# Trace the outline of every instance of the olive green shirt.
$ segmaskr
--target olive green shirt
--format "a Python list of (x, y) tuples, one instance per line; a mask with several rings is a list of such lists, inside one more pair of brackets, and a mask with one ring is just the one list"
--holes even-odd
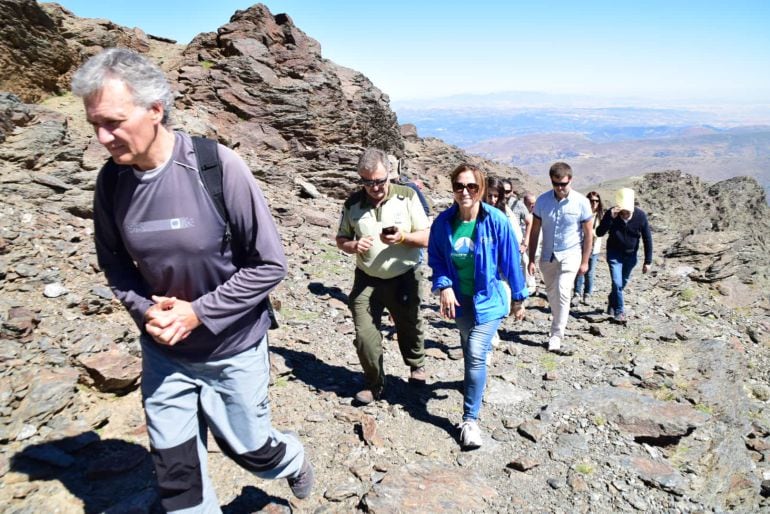
[(373, 206), (364, 190), (357, 191), (348, 198), (343, 207), (337, 236), (355, 240), (368, 236), (372, 237), (373, 245), (367, 252), (357, 255), (356, 266), (370, 276), (386, 279), (401, 275), (418, 264), (421, 256), (420, 248), (400, 244), (388, 245), (379, 240), (383, 228), (395, 225), (403, 233), (410, 233), (429, 228), (428, 219), (415, 191), (408, 187), (390, 183), (388, 194), (379, 206)]

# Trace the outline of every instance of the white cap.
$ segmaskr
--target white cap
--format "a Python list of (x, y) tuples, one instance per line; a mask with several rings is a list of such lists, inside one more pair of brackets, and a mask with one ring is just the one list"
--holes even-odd
[(615, 197), (615, 205), (622, 210), (626, 210), (633, 213), (634, 207), (635, 194), (632, 189), (628, 188), (621, 188), (616, 192)]

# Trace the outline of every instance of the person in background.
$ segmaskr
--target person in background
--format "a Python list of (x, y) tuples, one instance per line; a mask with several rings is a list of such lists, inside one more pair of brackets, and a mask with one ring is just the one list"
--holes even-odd
[(268, 479), (286, 478), (294, 495), (302, 499), (310, 494), (314, 480), (314, 471), (298, 437), (272, 428), (268, 395), (270, 368), (268, 356), (268, 294), (287, 275), (287, 264), (279, 235), (264, 196), (244, 161), (230, 149), (219, 144), (217, 151), (221, 162), (223, 195), (229, 218), (232, 238), (222, 242), (227, 226), (202, 184), (198, 161), (190, 135), (169, 129), (173, 93), (160, 68), (131, 50), (112, 48), (90, 58), (72, 77), (72, 92), (84, 100), (86, 117), (111, 158), (97, 176), (94, 204), (94, 235), (98, 261), (116, 297), (121, 301), (141, 331), (142, 365), (142, 395), (150, 446), (162, 507), (166, 512), (221, 512), (207, 469), (207, 434), (210, 430), (224, 454), (255, 475)]
[[(528, 222), (525, 226), (525, 231), (522, 243), (522, 265), (525, 275), (530, 296), (533, 296), (537, 290), (537, 278), (535, 274), (529, 272), (529, 244), (531, 237), (532, 227), (534, 218), (532, 214), (536, 200), (535, 194), (531, 192), (525, 192), (522, 196), (522, 203), (528, 215)], [(540, 245), (535, 250), (536, 260), (540, 255)]]
[(607, 248), (607, 258), (612, 284), (611, 292), (608, 298), (608, 312), (616, 322), (624, 324), (628, 321), (625, 311), (624, 290), (629, 280), (631, 273), (637, 262), (637, 255), (641, 238), (644, 245), (644, 261), (642, 269), (643, 274), (648, 273), (652, 264), (653, 244), (651, 232), (646, 213), (634, 204), (634, 190), (627, 188), (622, 188), (616, 192), (614, 207), (606, 212), (596, 230), (596, 234), (600, 237), (608, 233)]
[(593, 230), (593, 216), (590, 205), (585, 196), (571, 189), (572, 169), (567, 163), (557, 162), (548, 170), (553, 189), (542, 194), (537, 198), (533, 213), (534, 217), (529, 246), (529, 274), (535, 274), (535, 256), (541, 228), (543, 236), (542, 249), (539, 264), (552, 314), (552, 321), (547, 347), (549, 351), (560, 352), (569, 315), (570, 302), (576, 274), (584, 274), (587, 270), (592, 248)]
[(508, 179), (502, 179), (504, 190), (505, 201), (508, 206), (512, 209), (514, 203), (517, 199), (517, 198), (514, 192), (512, 181)]
[[(491, 341), (504, 317), (511, 311), (518, 320), (524, 317), (523, 301), (529, 295), (519, 263), (519, 253), (509, 221), (501, 211), (481, 201), (485, 196), (485, 176), (479, 168), (470, 164), (461, 164), (451, 172), (450, 177), (454, 199), (453, 205), (438, 215), (431, 228), (428, 250), (428, 263), (433, 271), (433, 291), (439, 291), (440, 312), (443, 317), (455, 320), (460, 333), (460, 340), (464, 358), (464, 393), (462, 421), (459, 426), (462, 449), (473, 449), (482, 446), (482, 434), (478, 422), (487, 375), (486, 358), (491, 349)], [(510, 289), (506, 289), (504, 281), (508, 282)]]
[(583, 304), (587, 304), (593, 291), (596, 263), (601, 250), (602, 242), (602, 238), (597, 235), (596, 230), (602, 219), (604, 213), (603, 206), (599, 193), (595, 191), (591, 191), (587, 196), (590, 203), (592, 211), (594, 215), (593, 222), (594, 237), (592, 251), (588, 269), (584, 275), (577, 275), (575, 282), (575, 289), (572, 302), (572, 306), (576, 306), (581, 300)]
[(369, 404), (381, 397), (385, 383), (380, 323), (384, 306), (392, 316), (402, 357), (410, 369), (410, 382), (420, 385), (426, 382), (423, 322), (419, 312), (421, 298), (419, 290), (421, 249), (428, 245), (429, 222), (415, 191), (409, 187), (389, 183), (389, 157), (382, 150), (371, 148), (364, 150), (357, 165), (361, 188), (345, 201), (336, 238), (336, 246), (346, 253), (357, 256), (353, 287), (349, 297), (349, 304), (355, 327), (355, 346), (365, 377), (365, 388), (354, 396), (359, 404)]
[(389, 154), (388, 161), (390, 168), (389, 176), (391, 184), (397, 184), (406, 186), (414, 190), (417, 195), (426, 215), (431, 222), (432, 220), (431, 209), (430, 204), (422, 191), (423, 187), (422, 181), (418, 178), (411, 180), (402, 167), (402, 161), (393, 155)]
[(509, 220), (516, 239), (517, 245), (521, 244), (523, 235), (518, 222), (514, 217), (513, 213), (506, 202), (505, 198), (504, 181), (495, 177), (488, 177), (486, 185), (486, 195), (485, 202), (497, 208), (503, 212)]

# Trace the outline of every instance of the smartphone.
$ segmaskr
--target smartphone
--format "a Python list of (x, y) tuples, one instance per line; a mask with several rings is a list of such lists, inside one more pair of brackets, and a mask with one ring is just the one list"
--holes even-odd
[(388, 227), (384, 227), (382, 230), (382, 234), (386, 235), (390, 235), (395, 234), (398, 230), (396, 226), (390, 226)]

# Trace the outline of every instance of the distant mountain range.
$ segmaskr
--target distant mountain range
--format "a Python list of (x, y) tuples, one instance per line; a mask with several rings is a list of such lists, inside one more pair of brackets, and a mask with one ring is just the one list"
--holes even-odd
[[(474, 107), (471, 97), (457, 97), (453, 101), (427, 102), (421, 107), (411, 103), (393, 103), (401, 123), (413, 123), (422, 137), (436, 137), (476, 154), (517, 167), (534, 176), (542, 176), (553, 161), (562, 160), (569, 162), (576, 171), (576, 184), (592, 184), (616, 178), (675, 168), (698, 176), (709, 182), (742, 175), (754, 176), (770, 193), (770, 124), (763, 105), (753, 112), (728, 113), (710, 110), (609, 105), (597, 108), (548, 106), (549, 100), (556, 104), (556, 96), (518, 95), (523, 107), (513, 108), (510, 96), (486, 96)], [(583, 105), (588, 99), (571, 97), (570, 102), (561, 97), (562, 104)], [(749, 125), (753, 120), (763, 123)]]

